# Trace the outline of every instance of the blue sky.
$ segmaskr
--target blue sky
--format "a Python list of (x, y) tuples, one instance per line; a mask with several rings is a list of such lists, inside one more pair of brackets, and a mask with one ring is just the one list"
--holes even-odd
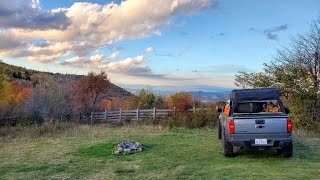
[[(269, 62), (275, 54), (276, 49), (289, 46), (291, 37), (308, 31), (309, 25), (312, 20), (318, 18), (320, 14), (320, 0), (267, 0), (263, 1), (245, 0), (240, 1), (232, 0), (201, 0), (197, 1), (187, 0), (165, 0), (161, 1), (129, 0), (127, 4), (120, 1), (113, 1), (117, 6), (113, 11), (109, 10), (106, 15), (103, 10), (112, 1), (100, 0), (89, 1), (57, 0), (40, 0), (40, 3), (34, 0), (20, 1), (22, 3), (30, 3), (20, 6), (26, 9), (30, 8), (30, 13), (41, 14), (48, 19), (36, 16), (30, 22), (36, 21), (33, 26), (25, 25), (21, 22), (9, 23), (0, 19), (0, 23), (3, 27), (0, 36), (3, 40), (13, 33), (16, 41), (9, 39), (12, 46), (6, 47), (0, 43), (0, 57), (6, 62), (35, 69), (54, 72), (84, 74), (92, 70), (98, 71), (105, 70), (113, 83), (126, 87), (145, 87), (183, 89), (197, 90), (203, 87), (209, 88), (220, 87), (234, 88), (233, 78), (236, 72), (240, 70), (246, 70), (250, 72), (261, 71), (263, 62)], [(18, 5), (12, 13), (21, 13)], [(89, 18), (90, 10), (98, 15)], [(47, 28), (42, 24), (49, 20)], [(3, 6), (12, 7), (7, 2)], [(47, 51), (53, 54), (48, 57)], [(96, 8), (94, 3), (99, 4)]]

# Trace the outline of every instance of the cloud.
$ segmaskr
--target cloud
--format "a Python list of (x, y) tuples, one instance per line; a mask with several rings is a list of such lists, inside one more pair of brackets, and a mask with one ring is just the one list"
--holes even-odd
[(199, 77), (200, 76), (195, 73), (189, 74), (191, 73), (189, 73), (188, 75), (184, 74), (176, 74), (178, 75), (170, 74), (161, 74), (159, 75), (155, 74), (139, 76), (131, 76), (125, 75), (112, 77), (113, 81), (115, 79), (118, 84), (133, 85), (139, 85), (160, 86), (169, 86), (176, 87), (195, 86), (209, 86), (230, 87), (234, 88), (234, 76), (218, 76), (220, 75), (213, 76), (211, 75)]
[(192, 46), (186, 46), (182, 48), (179, 52), (175, 53), (155, 53), (156, 56), (167, 57), (173, 58), (175, 57), (179, 57), (183, 56), (188, 53), (191, 52), (192, 48)]
[(288, 28), (287, 24), (283, 25), (282, 25), (268, 29), (266, 29), (264, 30), (264, 34), (266, 34), (267, 38), (271, 40), (278, 40), (278, 35), (274, 33), (276, 33), (282, 31), (286, 31)]
[[(118, 4), (112, 2), (104, 5), (94, 4), (86, 2), (77, 2), (68, 8), (59, 8), (46, 11), (40, 8), (38, 0), (15, 0), (11, 1), (0, 1), (0, 13), (1, 37), (6, 37), (0, 39), (9, 39), (14, 36), (8, 44), (0, 43), (0, 55), (4, 55), (7, 57), (24, 58), (32, 61), (43, 62), (53, 62), (66, 56), (72, 55), (85, 58), (94, 51), (98, 52), (102, 48), (114, 45), (117, 42), (125, 40), (145, 38), (154, 35), (161, 35), (161, 31), (165, 28), (170, 27), (175, 16), (189, 16), (204, 10), (210, 8), (215, 4), (213, 0), (174, 0), (170, 1), (166, 0), (134, 0), (124, 1)], [(39, 45), (34, 41), (41, 41), (47, 43)], [(111, 57), (115, 58), (119, 55), (115, 53)]]
[(144, 65), (143, 64), (149, 61), (149, 59), (143, 56), (137, 56), (133, 58), (129, 57), (125, 59), (118, 61), (113, 61), (115, 52), (114, 54), (113, 52), (110, 56), (105, 56), (100, 54), (92, 55), (94, 56), (82, 57), (77, 56), (75, 57), (69, 58), (63, 61), (57, 62), (58, 64), (71, 66), (76, 67), (84, 67), (94, 69), (99, 69), (108, 72), (126, 74), (134, 75), (138, 76), (143, 75), (152, 75), (151, 70), (148, 66)]
[(129, 74), (134, 75), (143, 74), (151, 72), (151, 70), (148, 66), (142, 65), (140, 65), (149, 61), (149, 59), (143, 56), (138, 56), (134, 58), (127, 58), (121, 61), (115, 62), (111, 62), (104, 65), (98, 66), (98, 68), (102, 69), (108, 72), (121, 73)]
[(211, 73), (228, 74), (233, 74), (239, 72), (237, 71), (245, 70), (250, 72), (250, 71), (247, 67), (243, 65), (231, 64), (223, 64), (219, 65), (212, 65), (204, 67), (200, 67), (197, 69), (192, 70), (193, 73)]
[(15, 38), (17, 37), (12, 36), (8, 36), (8, 35), (0, 31), (0, 52), (2, 51), (4, 51), (2, 52), (7, 51), (11, 49), (14, 49), (25, 44), (25, 43), (17, 39)]
[(225, 36), (225, 33), (224, 32), (220, 32), (218, 33), (211, 33), (210, 38), (213, 39), (217, 37), (221, 37)]
[(148, 53), (152, 53), (156, 50), (152, 47), (149, 47), (144, 51)]
[(164, 27), (168, 25), (170, 19), (178, 14), (185, 15), (195, 13), (206, 7), (210, 7), (213, 1), (209, 0), (201, 0), (197, 1), (185, 0), (175, 0), (168, 4), (168, 1), (150, 0), (133, 0), (129, 1), (124, 1), (120, 4), (110, 3), (104, 6), (96, 4), (86, 3), (75, 3), (69, 8), (63, 10), (67, 17), (69, 17), (71, 21), (71, 25), (65, 30), (55, 30), (51, 29), (47, 30), (27, 30), (23, 29), (15, 30), (12, 31), (23, 39), (34, 39), (32, 38), (51, 40), (67, 41), (80, 40), (90, 42), (95, 42), (101, 44), (108, 44), (126, 39), (135, 39), (144, 38), (153, 35), (157, 35), (161, 34), (160, 30)]
[(253, 27), (251, 27), (250, 26), (249, 31), (252, 31), (265, 35), (267, 39), (272, 40), (278, 40), (279, 38), (278, 39), (278, 34), (276, 34), (282, 31), (286, 31), (288, 29), (288, 25), (286, 24), (283, 25), (277, 26), (276, 27), (268, 28), (262, 31), (257, 29)]
[(154, 55), (164, 57), (168, 57), (173, 58), (171, 57), (175, 57), (177, 56), (171, 53), (157, 53)]
[(282, 25), (279, 26), (275, 27), (274, 27), (267, 29), (264, 30), (264, 33), (272, 33), (282, 31), (286, 31), (288, 29), (288, 25), (286, 24)]
[(78, 56), (70, 58), (58, 63), (62, 65), (68, 65), (76, 67), (96, 68), (99, 66), (103, 65), (101, 64), (106, 64), (110, 62), (110, 60), (109, 58), (104, 56), (100, 54), (98, 54), (88, 57), (80, 57)]
[(70, 24), (70, 20), (63, 11), (55, 10), (57, 11), (45, 11), (40, 8), (39, 4), (39, 0), (4, 0), (0, 2), (0, 24), (2, 28), (12, 28), (35, 29), (39, 29), (43, 30), (50, 29), (60, 29), (62, 30), (67, 28)]
[(109, 57), (110, 59), (114, 59), (118, 57), (119, 55), (119, 51), (115, 51), (117, 52), (113, 52)]
[(19, 48), (12, 50), (11, 49), (10, 55), (11, 57), (22, 58), (22, 57), (28, 60), (38, 62), (51, 62), (56, 60), (61, 57), (66, 56), (71, 54), (70, 50), (73, 46), (73, 44), (68, 42), (54, 42), (46, 41), (48, 42), (44, 45), (40, 45), (29, 44), (20, 49)]

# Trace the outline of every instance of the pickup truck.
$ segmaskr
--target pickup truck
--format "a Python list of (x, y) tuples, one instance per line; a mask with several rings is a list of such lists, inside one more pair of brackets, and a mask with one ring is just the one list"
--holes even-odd
[(286, 157), (291, 157), (293, 152), (292, 139), (292, 121), (288, 115), (290, 109), (284, 108), (282, 101), (280, 99), (280, 93), (278, 89), (270, 88), (264, 88), (262, 89), (250, 89), (232, 90), (230, 96), (230, 100), (227, 101), (224, 109), (217, 107), (217, 111), (220, 113), (218, 127), (218, 136), (222, 141), (223, 152), (224, 156), (229, 157), (234, 156), (233, 148), (234, 146), (255, 148), (262, 150), (273, 147), (277, 148), (277, 154)]

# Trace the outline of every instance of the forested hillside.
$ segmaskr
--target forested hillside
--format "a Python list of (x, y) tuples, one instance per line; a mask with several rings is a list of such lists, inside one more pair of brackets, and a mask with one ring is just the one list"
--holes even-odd
[[(0, 73), (4, 75), (4, 77), (7, 81), (11, 81), (20, 79), (25, 80), (29, 80), (33, 82), (37, 80), (37, 78), (33, 79), (31, 78), (32, 76), (36, 77), (41, 76), (47, 76), (54, 77), (52, 78), (63, 80), (61, 79), (68, 80), (78, 80), (82, 77), (84, 76), (80, 75), (68, 74), (55, 73), (45, 72), (29, 69), (25, 69), (27, 68), (12, 65), (5, 63), (0, 60)], [(116, 85), (111, 83), (110, 86), (110, 92), (109, 90), (110, 97), (115, 97), (132, 96), (132, 93)]]
[(1, 62), (0, 67), (0, 125), (8, 124), (12, 124), (12, 119), (21, 121), (28, 124), (33, 123), (33, 124), (42, 123), (45, 118), (52, 120), (71, 120), (74, 115), (79, 113), (86, 114), (94, 110), (99, 110), (103, 100), (121, 99), (132, 95), (131, 93), (111, 83), (108, 78), (106, 73), (101, 72), (100, 74), (90, 73), (85, 76), (68, 74), (50, 73), (37, 71), (11, 65)]

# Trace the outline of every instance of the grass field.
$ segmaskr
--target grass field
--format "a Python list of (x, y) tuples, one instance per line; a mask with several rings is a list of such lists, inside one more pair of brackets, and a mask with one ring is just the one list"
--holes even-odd
[[(286, 159), (276, 156), (275, 150), (259, 151), (236, 149), (237, 156), (232, 158), (226, 158), (222, 156), (220, 140), (216, 138), (216, 130), (206, 129), (177, 129), (167, 130), (151, 127), (134, 127), (108, 128), (101, 126), (72, 126), (44, 127), (32, 127), (0, 128), (0, 179), (231, 179), (320, 179), (320, 138), (295, 134), (294, 154), (292, 158)], [(140, 153), (123, 156), (115, 156), (111, 154), (113, 149), (117, 143), (126, 139), (140, 142), (146, 146), (146, 150)]]

